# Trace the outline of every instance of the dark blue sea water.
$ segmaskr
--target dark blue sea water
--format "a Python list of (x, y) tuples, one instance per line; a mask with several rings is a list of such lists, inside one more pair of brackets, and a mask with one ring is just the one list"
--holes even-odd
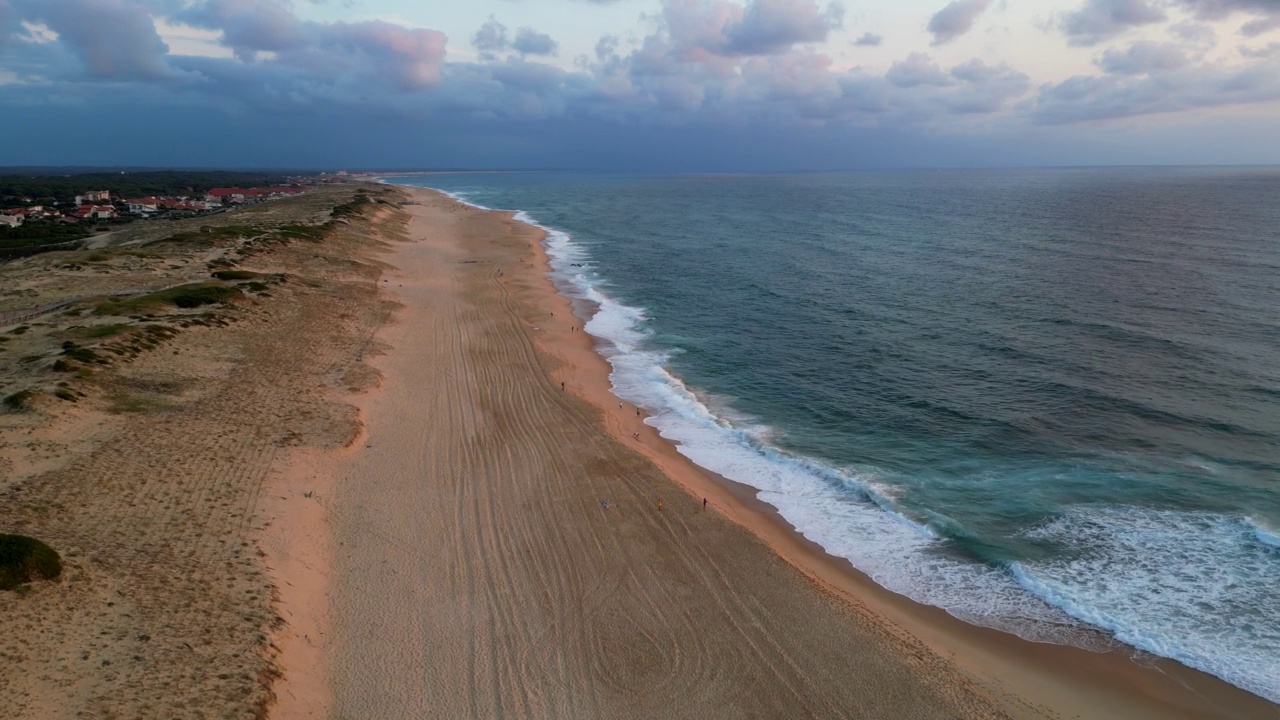
[(614, 391), (654, 413), (650, 422), (698, 464), (758, 489), (799, 531), (889, 588), (967, 620), (1039, 640), (1082, 644), (1092, 627), (1133, 646), (1203, 669), (1276, 702), (1280, 697), (1280, 168), (1263, 169), (1121, 169), (854, 173), (821, 175), (674, 177), (564, 174), (431, 175), (393, 180), (443, 189), (481, 206), (518, 210), (553, 232), (547, 241), (560, 289), (575, 299), (613, 367)]

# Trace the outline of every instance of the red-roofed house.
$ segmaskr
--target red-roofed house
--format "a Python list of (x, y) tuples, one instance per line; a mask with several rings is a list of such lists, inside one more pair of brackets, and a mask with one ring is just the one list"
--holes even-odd
[(75, 217), (82, 219), (109, 219), (117, 217), (117, 212), (114, 207), (109, 206), (91, 205), (82, 205), (73, 213)]

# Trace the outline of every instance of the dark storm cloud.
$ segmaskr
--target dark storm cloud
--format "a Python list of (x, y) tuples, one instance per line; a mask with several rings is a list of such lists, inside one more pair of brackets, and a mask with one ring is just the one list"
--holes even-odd
[[(62, 44), (77, 56), (90, 76), (102, 79), (122, 79), (135, 78), (155, 80), (167, 77), (171, 72), (166, 60), (168, 48), (157, 32), (147, 6), (133, 0), (68, 0), (57, 2), (45, 0), (14, 0), (5, 7), (0, 7), (0, 21), (8, 14), (11, 20), (21, 20), (45, 25), (58, 34)], [(7, 24), (0, 22), (1, 29)]]
[(275, 53), (272, 62), (315, 70), (318, 74), (344, 70), (388, 78), (405, 91), (421, 91), (438, 83), (446, 53), (446, 37), (436, 30), (409, 28), (384, 21), (319, 23), (300, 20), (285, 0), (207, 0), (177, 14), (177, 18), (196, 27), (223, 32), (223, 41), (241, 61), (255, 62), (261, 53)]
[(1081, 8), (1058, 18), (1058, 25), (1067, 36), (1071, 45), (1093, 45), (1126, 32), (1132, 28), (1166, 20), (1166, 13), (1156, 5), (1145, 0), (1087, 0)]
[(928, 24), (927, 30), (934, 35), (933, 45), (945, 44), (970, 31), (978, 17), (990, 6), (990, 0), (955, 0), (933, 15)]
[(222, 31), (224, 43), (242, 59), (253, 60), (258, 52), (277, 52), (298, 48), (307, 42), (303, 24), (299, 21), (288, 4), (279, 0), (208, 0), (187, 10), (178, 16), (181, 20), (194, 26)]

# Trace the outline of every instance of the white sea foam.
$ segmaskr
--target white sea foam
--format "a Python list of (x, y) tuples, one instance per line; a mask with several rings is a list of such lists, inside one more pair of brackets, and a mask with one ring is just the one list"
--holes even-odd
[(477, 204), (468, 200), (464, 195), (442, 190), (436, 190), (458, 202), (473, 208), (481, 210), (492, 210), (492, 208)]
[(1012, 571), (1025, 588), (1084, 622), (1111, 632), (1124, 643), (1211, 673), (1274, 702), (1280, 702), (1280, 605), (1275, 594), (1280, 585), (1280, 557), (1258, 526), (1245, 519), (1213, 514), (1125, 507), (1075, 508), (1058, 519), (1029, 531), (1027, 536), (1077, 548), (1068, 558), (1015, 564)]
[(1005, 570), (954, 557), (934, 531), (896, 506), (892, 488), (871, 474), (845, 470), (788, 454), (767, 444), (768, 429), (726, 420), (667, 370), (668, 353), (650, 346), (644, 310), (615, 301), (591, 271), (586, 252), (566, 233), (541, 226), (523, 212), (515, 218), (543, 228), (554, 281), (565, 296), (591, 307), (585, 329), (600, 341), (600, 350), (612, 365), (611, 380), (615, 394), (651, 412), (648, 422), (697, 465), (754, 488), (801, 533), (835, 556), (844, 557), (886, 589), (941, 608), (966, 621), (1008, 631), (1029, 639), (1089, 646), (1088, 626), (1106, 630), (1122, 642), (1209, 672), (1270, 700), (1280, 702), (1280, 604), (1273, 599), (1280, 584), (1280, 535), (1255, 520), (1132, 508), (1079, 508), (1026, 534), (1030, 537), (1072, 547), (1070, 558), (1019, 563)]

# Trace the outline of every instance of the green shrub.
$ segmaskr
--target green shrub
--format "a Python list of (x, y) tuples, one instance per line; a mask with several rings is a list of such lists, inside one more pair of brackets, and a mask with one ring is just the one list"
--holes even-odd
[(249, 280), (259, 277), (258, 273), (242, 270), (220, 270), (212, 273), (212, 276), (220, 280), (230, 281), (239, 280)]
[(11, 410), (19, 411), (27, 408), (29, 400), (34, 396), (31, 390), (24, 390), (12, 394), (4, 398), (3, 402), (4, 406)]
[(202, 287), (195, 287), (173, 295), (171, 301), (180, 308), (192, 308), (222, 302), (240, 294), (236, 288), (219, 286), (206, 286)]
[(19, 535), (0, 534), (0, 590), (14, 590), (20, 585), (41, 579), (51, 580), (60, 577), (62, 570), (59, 554), (44, 543), (36, 539)]
[(91, 363), (100, 362), (104, 359), (91, 349), (80, 347), (72, 342), (68, 341), (63, 343), (63, 355), (71, 359), (84, 363)]

